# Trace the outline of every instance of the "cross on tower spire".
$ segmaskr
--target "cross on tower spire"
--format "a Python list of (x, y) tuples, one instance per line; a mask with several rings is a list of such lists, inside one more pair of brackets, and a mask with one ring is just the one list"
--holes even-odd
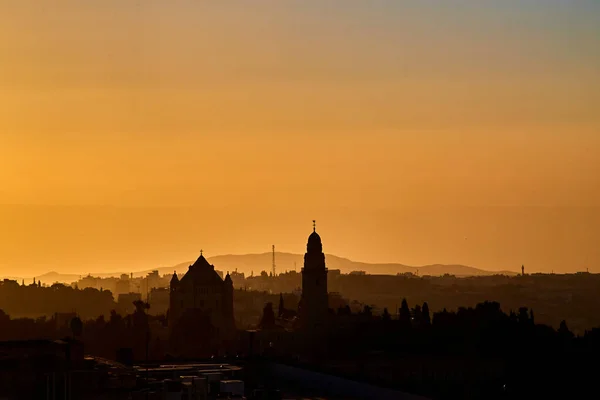
[(200, 253), (201, 257), (203, 255), (203, 251), (201, 248)]

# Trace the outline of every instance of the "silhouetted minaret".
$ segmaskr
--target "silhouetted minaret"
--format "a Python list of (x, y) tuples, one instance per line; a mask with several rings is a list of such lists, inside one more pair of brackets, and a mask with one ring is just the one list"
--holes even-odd
[(300, 316), (303, 328), (314, 331), (319, 330), (325, 326), (328, 312), (327, 270), (325, 262), (325, 256), (322, 250), (322, 244), (320, 236), (316, 232), (316, 221), (313, 220), (313, 233), (309, 236), (307, 246), (307, 251), (304, 257), (304, 267), (302, 270), (302, 290)]
[(522, 276), (526, 275), (524, 273), (524, 265), (522, 265)]

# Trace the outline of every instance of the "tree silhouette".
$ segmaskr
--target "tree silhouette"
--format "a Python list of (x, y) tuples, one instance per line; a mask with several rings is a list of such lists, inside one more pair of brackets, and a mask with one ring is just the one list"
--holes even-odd
[(278, 317), (281, 318), (284, 314), (285, 310), (284, 301), (282, 293), (280, 293), (280, 297), (278, 311)]
[(386, 322), (387, 322), (391, 321), (391, 315), (389, 313), (387, 308), (384, 308), (382, 316), (382, 320)]
[(367, 317), (370, 318), (372, 317), (372, 308), (368, 305), (364, 305), (363, 309), (362, 314)]
[(104, 327), (106, 323), (104, 315), (100, 315), (95, 321), (98, 326), (103, 327)]
[(399, 318), (400, 324), (402, 328), (410, 328), (411, 324), (411, 316), (409, 307), (406, 299), (405, 297), (402, 301), (401, 306), (399, 313)]
[(150, 305), (147, 303), (141, 300), (137, 300), (133, 302), (133, 304), (135, 307), (135, 313), (141, 314), (145, 314), (146, 312), (146, 310), (150, 309)]
[(148, 358), (150, 338), (150, 331), (148, 314), (146, 312), (150, 307), (149, 303), (139, 300), (132, 302), (136, 309), (131, 317), (133, 332), (134, 352), (136, 359)]
[(74, 338), (77, 338), (82, 336), (83, 328), (83, 324), (80, 318), (79, 317), (75, 317), (71, 319), (70, 323), (70, 327), (72, 334)]
[(7, 314), (2, 310), (0, 310), (0, 326), (4, 325), (5, 324), (10, 321), (10, 316)]
[(558, 332), (561, 337), (565, 339), (571, 339), (575, 336), (574, 335), (569, 329), (567, 325), (565, 320), (562, 320), (559, 327)]
[(523, 324), (529, 323), (530, 320), (529, 315), (529, 311), (527, 307), (521, 307), (519, 308), (518, 317), (518, 321)]
[(340, 306), (337, 311), (337, 314), (341, 316), (349, 316), (353, 314), (349, 305), (347, 305), (342, 307)]
[(431, 324), (431, 320), (429, 307), (427, 302), (424, 302), (422, 308), (422, 321), (424, 326), (430, 326)]
[(263, 329), (269, 329), (274, 327), (275, 325), (275, 315), (273, 309), (273, 304), (270, 302), (268, 302), (263, 309), (263, 313), (259, 326)]
[(413, 317), (415, 325), (419, 327), (422, 323), (422, 311), (421, 306), (417, 304), (413, 309), (412, 312)]

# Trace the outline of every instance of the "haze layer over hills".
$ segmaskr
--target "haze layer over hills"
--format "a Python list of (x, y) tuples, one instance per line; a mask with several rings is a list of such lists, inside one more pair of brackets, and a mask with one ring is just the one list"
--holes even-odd
[[(448, 274), (460, 277), (469, 276), (486, 276), (499, 274), (504, 275), (515, 275), (515, 271), (488, 271), (468, 266), (437, 264), (417, 267), (394, 263), (371, 263), (359, 262), (328, 254), (326, 258), (327, 266), (330, 270), (339, 270), (343, 273), (350, 273), (356, 271), (363, 271), (369, 274), (380, 275), (395, 275), (399, 273), (411, 273), (423, 276), (427, 275), (438, 276)], [(261, 254), (231, 255), (220, 255), (207, 258), (210, 263), (214, 265), (217, 270), (228, 272), (235, 271), (249, 275), (259, 275), (261, 271), (272, 272), (272, 253), (263, 253)], [(291, 271), (301, 272), (303, 264), (303, 255), (297, 254), (276, 252), (275, 256), (276, 270), (277, 274)], [(171, 273), (175, 271), (179, 274), (185, 273), (193, 260), (172, 266), (139, 271), (126, 271), (110, 273), (97, 273), (89, 272), (92, 276), (105, 277), (116, 276), (133, 273), (134, 277), (144, 276), (152, 270), (158, 270), (161, 275)], [(50, 284), (57, 282), (70, 283), (76, 281), (88, 272), (80, 274), (64, 274), (53, 271), (35, 278), (43, 283)], [(7, 277), (20, 281), (26, 278), (28, 283), (33, 277)]]

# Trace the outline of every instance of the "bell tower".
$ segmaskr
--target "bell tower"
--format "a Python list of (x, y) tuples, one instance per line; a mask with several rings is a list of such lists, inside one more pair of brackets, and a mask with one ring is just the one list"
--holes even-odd
[(327, 322), (328, 310), (327, 270), (320, 236), (316, 232), (316, 221), (313, 221), (313, 231), (308, 238), (307, 251), (304, 257), (304, 267), (302, 270), (302, 293), (300, 305), (300, 312), (301, 324), (305, 329), (314, 331), (324, 328)]

